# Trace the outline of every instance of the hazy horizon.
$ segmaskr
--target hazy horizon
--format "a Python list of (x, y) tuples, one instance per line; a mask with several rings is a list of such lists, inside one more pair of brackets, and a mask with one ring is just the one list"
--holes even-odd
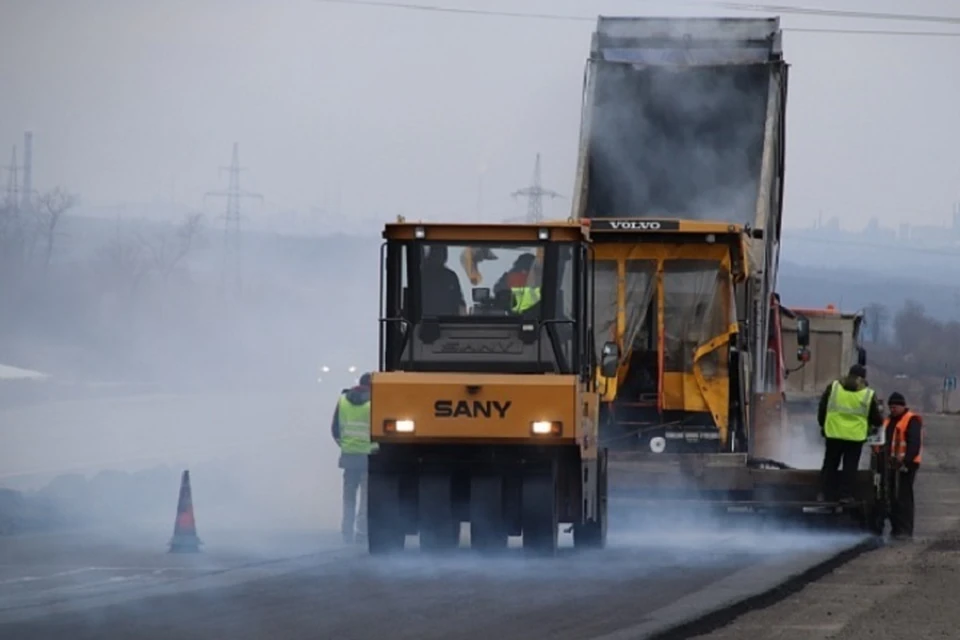
[[(7, 0), (0, 5), (0, 160), (6, 166), (14, 144), (22, 155), (22, 132), (34, 131), (34, 184), (37, 189), (61, 185), (81, 195), (82, 210), (155, 203), (218, 214), (224, 203), (203, 197), (207, 191), (225, 189), (232, 144), (239, 143), (243, 188), (264, 194), (264, 202), (246, 207), (247, 215), (268, 224), (278, 212), (293, 211), (332, 224), (360, 226), (397, 215), (493, 220), (524, 215), (525, 203), (509, 195), (530, 182), (535, 154), (541, 152), (543, 184), (565, 197), (544, 202), (545, 214), (564, 217), (569, 211), (578, 137), (584, 64), (596, 14), (765, 16), (775, 14), (731, 10), (699, 3), (628, 0), (526, 0), (522, 2), (449, 0), (438, 6), (582, 16), (582, 22), (423, 11), (296, 0), (280, 3), (215, 0), (201, 3), (104, 0), (70, 3), (47, 0)], [(819, 217), (839, 216), (844, 226), (856, 228), (875, 216), (882, 225), (948, 223), (953, 204), (960, 200), (960, 163), (946, 161), (960, 148), (960, 129), (951, 126), (960, 97), (960, 78), (950, 61), (960, 59), (960, 38), (796, 32), (792, 28), (957, 31), (955, 25), (797, 15), (783, 13), (785, 59), (791, 63), (784, 226), (804, 228)], [(830, 8), (894, 12), (898, 3), (847, 0)], [(945, 0), (914, 3), (913, 13), (960, 15)]]

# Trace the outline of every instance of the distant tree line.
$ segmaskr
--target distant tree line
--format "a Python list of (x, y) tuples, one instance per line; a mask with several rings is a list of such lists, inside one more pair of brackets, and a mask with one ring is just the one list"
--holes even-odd
[(43, 371), (60, 380), (80, 379), (194, 389), (241, 385), (277, 389), (303, 384), (314, 390), (320, 364), (334, 365), (337, 358), (368, 368), (376, 362), (378, 242), (348, 250), (342, 240), (309, 238), (288, 241), (271, 236), (244, 236), (243, 290), (238, 294), (223, 269), (222, 245), (210, 232), (203, 215), (191, 212), (176, 222), (162, 223), (119, 217), (113, 229), (99, 222), (71, 219), (79, 198), (62, 188), (38, 195), (27, 204), (0, 201), (0, 363)]
[(953, 320), (945, 322), (932, 318), (918, 302), (909, 299), (895, 313), (882, 303), (872, 303), (864, 309), (863, 337), (868, 349), (870, 382), (887, 393), (895, 390), (904, 393), (917, 408), (928, 411), (941, 409), (941, 394), (944, 376), (960, 374), (960, 322)]
[(95, 249), (93, 256), (79, 256), (69, 253), (58, 254), (64, 236), (63, 223), (79, 203), (78, 196), (59, 186), (21, 201), (0, 201), (0, 317), (0, 362), (44, 369), (86, 371), (123, 377), (150, 358), (143, 347), (160, 347), (172, 331), (181, 334), (189, 327), (163, 310), (173, 301), (187, 307), (193, 302), (169, 285), (176, 275), (188, 278), (186, 260), (204, 233), (202, 214), (188, 214), (181, 222), (148, 232), (135, 223), (117, 227), (115, 233)]

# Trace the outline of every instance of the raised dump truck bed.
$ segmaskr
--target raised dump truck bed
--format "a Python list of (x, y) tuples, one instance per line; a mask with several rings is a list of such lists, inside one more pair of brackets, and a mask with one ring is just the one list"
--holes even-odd
[(594, 218), (626, 217), (675, 218), (729, 222), (769, 231), (779, 239), (784, 148), (784, 115), (787, 85), (787, 66), (782, 58), (779, 19), (641, 18), (600, 17), (593, 38), (586, 73), (578, 180), (579, 201), (575, 206), (580, 216)]

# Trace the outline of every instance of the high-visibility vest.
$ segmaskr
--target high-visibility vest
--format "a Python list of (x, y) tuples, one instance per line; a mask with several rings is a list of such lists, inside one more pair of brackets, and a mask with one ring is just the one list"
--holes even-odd
[[(895, 424), (890, 444), (890, 457), (903, 461), (905, 457), (907, 449), (907, 429), (911, 419), (919, 416), (907, 410), (899, 419)], [(922, 422), (921, 425), (921, 448), (913, 460), (908, 462), (919, 464), (922, 458)], [(884, 419), (884, 429), (888, 427), (891, 418)]]
[(513, 297), (513, 302), (512, 309), (514, 312), (521, 313), (537, 304), (540, 300), (541, 287), (513, 287), (511, 290)]
[(340, 396), (338, 407), (338, 422), (340, 430), (340, 438), (339, 442), (342, 454), (367, 455), (377, 450), (377, 445), (370, 440), (370, 401), (357, 405), (350, 402), (345, 394)]
[(868, 387), (857, 391), (849, 391), (843, 388), (839, 381), (834, 381), (829, 396), (824, 429), (826, 438), (857, 442), (862, 442), (866, 440), (869, 428), (868, 421), (871, 405), (874, 401), (874, 391)]

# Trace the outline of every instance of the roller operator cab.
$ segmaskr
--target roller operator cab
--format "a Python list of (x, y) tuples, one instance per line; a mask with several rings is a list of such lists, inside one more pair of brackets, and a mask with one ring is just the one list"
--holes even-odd
[(369, 459), (368, 537), (371, 554), (403, 549), (406, 535), (419, 534), (421, 550), (452, 548), (459, 544), (462, 523), (469, 523), (471, 546), (491, 551), (506, 547), (509, 536), (522, 536), (524, 548), (550, 553), (557, 549), (560, 523), (571, 523), (576, 546), (598, 547), (606, 544), (605, 453), (597, 448), (598, 396), (594, 372), (592, 292), (593, 277), (588, 230), (578, 222), (485, 225), (410, 223), (402, 220), (386, 225), (382, 252), (380, 370), (372, 376), (371, 437), (380, 447)]

